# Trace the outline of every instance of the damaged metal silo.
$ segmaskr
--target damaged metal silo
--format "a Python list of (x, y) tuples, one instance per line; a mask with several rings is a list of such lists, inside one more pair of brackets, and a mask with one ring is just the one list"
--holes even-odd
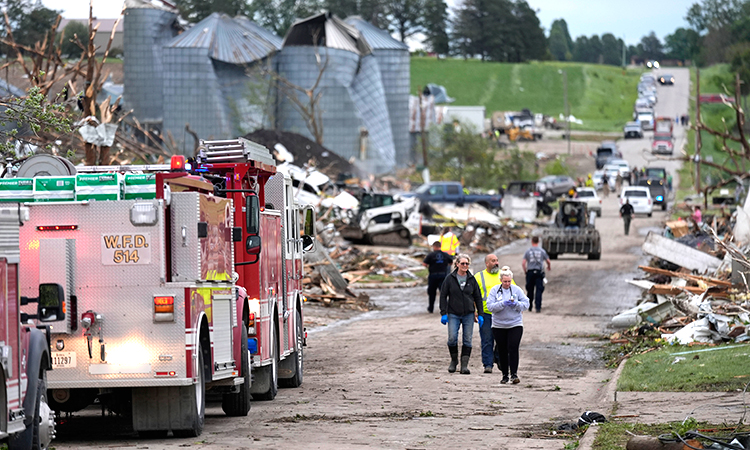
[[(345, 158), (358, 160), (358, 164), (371, 172), (380, 173), (390, 171), (396, 165), (394, 140), (386, 97), (378, 62), (372, 54), (372, 48), (357, 29), (329, 13), (323, 13), (295, 22), (288, 32), (278, 59), (278, 74), (294, 85), (308, 89), (315, 85), (316, 79), (321, 77), (316, 93), (322, 93), (317, 107), (322, 121), (323, 145)], [(277, 125), (281, 130), (297, 132), (315, 140), (315, 136), (309, 130), (304, 116), (299, 113), (289, 95), (295, 95), (301, 104), (310, 104), (303, 92), (279, 92), (279, 106), (277, 110)]]

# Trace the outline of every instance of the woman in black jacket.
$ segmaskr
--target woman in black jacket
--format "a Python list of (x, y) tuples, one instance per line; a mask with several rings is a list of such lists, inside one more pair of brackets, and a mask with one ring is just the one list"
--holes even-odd
[(473, 325), (475, 321), (484, 319), (477, 314), (482, 308), (482, 298), (479, 286), (473, 275), (469, 270), (471, 259), (467, 254), (460, 254), (456, 257), (454, 265), (455, 270), (445, 278), (440, 291), (440, 304), (441, 322), (448, 325), (448, 346), (451, 358), (451, 362), (448, 371), (452, 373), (456, 371), (458, 360), (458, 336), (459, 326), (462, 328), (461, 374), (469, 374), (468, 364), (471, 352), (472, 345)]

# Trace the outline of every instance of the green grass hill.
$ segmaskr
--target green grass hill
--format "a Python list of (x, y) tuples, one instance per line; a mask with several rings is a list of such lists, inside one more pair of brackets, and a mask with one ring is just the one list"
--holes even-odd
[(534, 113), (544, 113), (555, 117), (564, 112), (563, 78), (558, 70), (566, 69), (568, 80), (568, 95), (571, 114), (584, 122), (582, 126), (573, 125), (574, 128), (599, 131), (621, 131), (625, 123), (630, 120), (637, 95), (636, 89), (642, 70), (625, 70), (612, 66), (579, 63), (537, 62), (519, 64), (484, 62), (478, 60), (444, 59), (440, 60), (424, 57), (411, 57), (411, 93), (417, 93), (420, 86), (432, 83), (444, 86), (449, 96), (457, 100), (452, 104), (464, 106), (483, 105), (489, 118), (494, 111), (516, 111), (527, 107)]

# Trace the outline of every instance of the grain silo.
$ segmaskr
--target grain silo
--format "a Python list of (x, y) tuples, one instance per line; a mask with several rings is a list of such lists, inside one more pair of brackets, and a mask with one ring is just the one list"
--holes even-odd
[(162, 47), (179, 33), (178, 10), (165, 2), (141, 0), (126, 0), (123, 43), (124, 59), (123, 64), (124, 86), (124, 102), (127, 107), (133, 109), (134, 116), (143, 124), (159, 124), (163, 117), (163, 105), (162, 82), (163, 78)]
[(402, 167), (410, 163), (410, 141), (408, 124), (410, 79), (410, 58), (409, 49), (407, 45), (393, 38), (390, 34), (366, 21), (357, 15), (347, 18), (346, 22), (356, 27), (366, 40), (372, 49), (372, 53), (378, 63), (387, 103), (395, 148), (397, 165)]
[[(278, 71), (281, 77), (298, 87), (309, 89), (320, 79), (315, 95), (320, 94), (320, 101), (315, 106), (318, 125), (322, 130), (322, 144), (344, 158), (359, 160), (359, 164), (368, 170), (378, 173), (388, 171), (395, 166), (395, 150), (385, 94), (377, 61), (372, 55), (372, 49), (358, 30), (329, 13), (322, 13), (296, 22), (289, 30), (278, 58)], [(309, 108), (310, 102), (304, 93), (282, 87), (279, 93), (279, 106), (277, 110), (277, 124), (280, 129), (299, 133), (316, 140), (315, 136), (308, 128), (307, 120), (299, 111), (300, 104)], [(299, 100), (291, 101), (290, 96)]]
[(268, 126), (271, 121), (275, 96), (266, 89), (260, 89), (260, 98), (250, 93), (248, 70), (256, 64), (263, 64), (281, 47), (281, 39), (244, 18), (231, 18), (224, 14), (214, 13), (164, 45), (164, 134), (172, 137), (183, 154), (192, 154), (197, 143), (190, 135), (192, 131), (199, 139), (221, 139), (235, 137)]

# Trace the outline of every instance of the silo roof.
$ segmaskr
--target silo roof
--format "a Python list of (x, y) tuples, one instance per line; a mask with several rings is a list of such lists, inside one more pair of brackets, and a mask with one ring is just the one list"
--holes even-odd
[(178, 10), (174, 4), (170, 2), (159, 0), (126, 0), (125, 5), (127, 9), (156, 9), (173, 12), (178, 12)]
[(362, 56), (372, 53), (372, 48), (357, 28), (348, 24), (329, 12), (324, 12), (295, 22), (288, 32), (282, 46), (321, 46), (349, 51)]
[(409, 51), (409, 46), (392, 37), (388, 32), (377, 27), (359, 16), (351, 16), (346, 19), (346, 23), (357, 28), (370, 46), (374, 49), (400, 50)]
[(208, 56), (215, 60), (232, 64), (246, 64), (262, 59), (281, 49), (281, 39), (244, 17), (233, 19), (224, 14), (213, 13), (168, 43), (165, 47), (174, 48), (204, 48), (208, 50)]

